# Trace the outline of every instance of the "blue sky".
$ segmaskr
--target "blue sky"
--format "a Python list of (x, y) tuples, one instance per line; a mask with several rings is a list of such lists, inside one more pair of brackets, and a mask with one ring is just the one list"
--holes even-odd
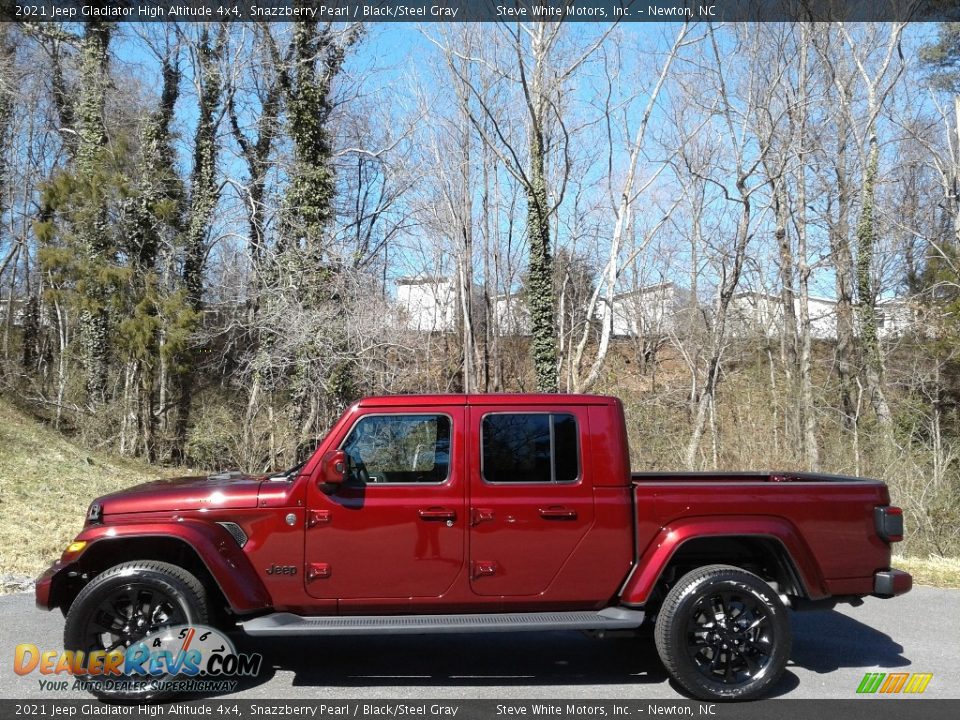
[[(423, 35), (437, 31), (437, 26), (429, 24), (399, 23), (380, 24), (370, 23), (362, 42), (352, 50), (345, 66), (345, 75), (364, 79), (362, 91), (370, 96), (386, 95), (387, 89), (395, 102), (409, 96), (414, 80), (429, 89), (436, 80), (432, 69), (441, 62), (439, 52)], [(141, 41), (135, 37), (136, 25), (123, 25), (117, 35), (112, 49), (116, 60), (128, 69), (137, 69), (146, 86), (156, 92), (157, 62), (142, 46)], [(620, 30), (627, 38), (646, 49), (665, 50), (679, 26), (674, 23), (657, 24), (646, 23), (622, 26)], [(192, 133), (196, 116), (195, 103), (188, 74), (178, 107), (181, 160), (185, 176), (189, 174)], [(906, 35), (909, 53), (936, 32), (934, 25), (914, 25)], [(816, 274), (816, 293), (831, 295), (833, 281), (829, 270)], [(233, 152), (224, 152), (222, 161), (231, 175), (242, 176), (243, 169)], [(581, 185), (601, 184), (604, 180), (600, 166), (595, 166), (591, 175), (578, 178)], [(570, 33), (593, 34), (603, 29), (596, 25), (570, 25)], [(669, 120), (658, 108), (652, 128), (654, 132)], [(577, 93), (579, 101), (585, 102), (589, 96), (588, 83), (583, 83)], [(231, 143), (225, 126), (222, 130), (225, 144)], [(501, 32), (498, 28), (487, 25), (483, 32)], [(396, 274), (406, 274), (408, 269), (397, 269)], [(153, 25), (150, 31), (157, 32), (160, 26)], [(189, 63), (184, 63), (184, 70), (189, 74)]]

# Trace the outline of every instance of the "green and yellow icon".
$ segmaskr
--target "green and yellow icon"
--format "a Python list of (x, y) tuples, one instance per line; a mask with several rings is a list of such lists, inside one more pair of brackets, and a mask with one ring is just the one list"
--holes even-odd
[(925, 691), (933, 677), (933, 673), (871, 673), (867, 672), (864, 676), (856, 691), (859, 694), (919, 694)]

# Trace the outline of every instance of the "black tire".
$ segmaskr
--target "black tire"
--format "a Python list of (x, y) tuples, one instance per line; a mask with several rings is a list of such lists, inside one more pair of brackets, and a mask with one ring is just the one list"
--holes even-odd
[(786, 609), (774, 589), (758, 576), (732, 566), (713, 565), (699, 568), (683, 576), (669, 591), (658, 614), (654, 633), (656, 646), (661, 659), (671, 677), (693, 696), (701, 700), (722, 701), (747, 700), (760, 697), (780, 678), (790, 656), (792, 637)]
[[(208, 616), (205, 590), (196, 577), (175, 565), (154, 561), (133, 561), (117, 565), (99, 574), (80, 591), (67, 613), (64, 634), (64, 647), (68, 650), (89, 652), (129, 646), (148, 633), (164, 627), (185, 624), (206, 624)], [(169, 696), (151, 683), (136, 691), (111, 689), (106, 677), (98, 684), (93, 676), (88, 676), (90, 693), (105, 700), (122, 701), (156, 700)], [(170, 678), (166, 676), (154, 679), (159, 682)], [(134, 603), (141, 609), (134, 612)]]

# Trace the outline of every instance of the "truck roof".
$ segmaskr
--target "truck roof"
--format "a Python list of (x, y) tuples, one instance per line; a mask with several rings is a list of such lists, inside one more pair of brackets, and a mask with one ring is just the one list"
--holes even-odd
[(616, 398), (608, 396), (579, 394), (513, 393), (493, 393), (489, 394), (416, 394), (366, 397), (356, 405), (363, 408), (376, 407), (393, 407), (415, 405), (421, 406), (462, 405), (487, 406), (522, 405), (564, 406), (577, 405), (613, 405), (619, 402)]

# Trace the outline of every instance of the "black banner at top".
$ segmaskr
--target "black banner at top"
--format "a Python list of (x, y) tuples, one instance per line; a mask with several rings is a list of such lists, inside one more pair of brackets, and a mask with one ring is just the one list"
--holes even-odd
[(955, 0), (0, 0), (0, 20), (35, 22), (81, 22), (95, 20), (139, 22), (203, 21), (207, 22), (282, 21), (403, 22), (457, 22), (562, 20), (566, 22), (656, 22), (711, 21), (715, 22), (868, 21), (960, 21), (960, 4)]

